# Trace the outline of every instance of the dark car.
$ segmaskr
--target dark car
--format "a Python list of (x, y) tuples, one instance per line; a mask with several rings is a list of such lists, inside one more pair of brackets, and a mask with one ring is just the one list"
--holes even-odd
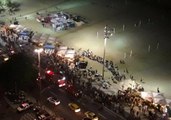
[(33, 103), (31, 102), (26, 102), (22, 103), (18, 108), (17, 106), (17, 111), (20, 112), (27, 110), (33, 107)]
[(75, 16), (74, 16), (73, 20), (77, 22), (80, 22), (81, 21), (85, 23), (88, 23), (86, 19), (84, 17), (77, 15)]
[(41, 107), (39, 106), (34, 106), (33, 109), (32, 109), (35, 114), (39, 113), (41, 111)]
[(10, 90), (8, 91), (5, 92), (6, 99), (7, 97), (9, 101), (15, 104), (19, 104), (23, 101), (25, 100), (25, 95), (23, 91), (16, 92), (13, 90)]
[(50, 114), (45, 111), (40, 111), (42, 112), (37, 113), (37, 119), (40, 120), (46, 120), (51, 117)]

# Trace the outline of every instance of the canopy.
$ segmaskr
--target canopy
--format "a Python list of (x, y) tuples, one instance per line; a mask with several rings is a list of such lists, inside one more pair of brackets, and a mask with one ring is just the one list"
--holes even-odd
[(152, 102), (153, 98), (153, 96), (151, 92), (141, 92), (141, 96), (142, 98), (151, 102)]
[(36, 43), (38, 43), (39, 40), (42, 34), (40, 33), (35, 33), (32, 38), (32, 41)]
[(153, 98), (153, 103), (157, 104), (166, 105), (166, 101), (165, 98)]
[(18, 34), (20, 35), (29, 36), (30, 35), (30, 31), (23, 31)]
[(167, 105), (171, 107), (171, 99), (166, 99), (166, 101)]
[(65, 55), (66, 51), (67, 51), (67, 47), (65, 46), (60, 46), (57, 53), (58, 56), (61, 56)]
[(165, 104), (167, 103), (165, 98), (163, 94), (164, 93), (150, 92), (141, 92), (141, 97), (144, 99), (154, 103), (155, 104), (167, 105)]
[(154, 92), (152, 93), (153, 97), (153, 103), (158, 104), (166, 105), (166, 101), (164, 95), (162, 93), (158, 93)]
[(9, 25), (9, 28), (15, 28), (19, 25), (10, 24), (12, 25)]
[(44, 45), (44, 49), (55, 49), (55, 46), (51, 45), (46, 45), (48, 44)]

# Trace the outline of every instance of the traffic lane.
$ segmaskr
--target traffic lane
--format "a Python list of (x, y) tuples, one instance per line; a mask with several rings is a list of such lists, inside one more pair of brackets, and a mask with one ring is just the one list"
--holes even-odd
[[(83, 118), (85, 116), (84, 113), (87, 111), (91, 111), (97, 114), (97, 115), (100, 119), (101, 120), (108, 120), (112, 118), (112, 119), (116, 118), (114, 119), (120, 120), (117, 116), (113, 115), (114, 114), (104, 110), (102, 111), (100, 111), (98, 110), (101, 105), (91, 101), (92, 100), (88, 100), (85, 98), (77, 99), (67, 94), (64, 88), (56, 89), (58, 88), (54, 87), (51, 92), (51, 94), (54, 94), (55, 92), (55, 95), (59, 95), (57, 97), (64, 102), (66, 102), (65, 105), (67, 105), (67, 103), (71, 102), (70, 101), (78, 103), (79, 107), (80, 106)], [(65, 106), (67, 107), (69, 106), (67, 106)]]
[(111, 120), (109, 119), (123, 120), (122, 118), (121, 118), (115, 113), (110, 110), (105, 108), (104, 106), (103, 109), (100, 110), (99, 108), (101, 107), (101, 104), (95, 103), (95, 102), (91, 100), (86, 98), (82, 98), (81, 101), (81, 103), (85, 105), (85, 109), (88, 109), (95, 113), (99, 116), (101, 120)]
[(54, 96), (58, 98), (61, 102), (61, 103), (60, 105), (55, 107), (53, 105), (53, 108), (50, 104), (51, 107), (54, 111), (56, 113), (63, 117), (64, 117), (69, 120), (71, 119), (72, 120), (72, 119), (75, 120), (81, 120), (81, 119), (83, 116), (82, 112), (76, 113), (74, 111), (70, 110), (69, 106), (68, 108), (68, 103), (75, 101), (73, 99), (68, 97), (65, 93), (61, 92), (61, 89), (58, 90), (52, 91), (50, 91), (46, 92), (47, 97), (50, 96)]
[[(112, 119), (123, 120), (119, 117), (113, 112), (107, 109), (102, 109), (104, 110), (99, 111), (99, 109), (101, 106), (102, 105), (98, 104), (88, 97), (86, 98), (87, 97), (83, 97), (80, 99), (76, 99), (73, 97), (72, 97), (66, 93), (65, 88), (57, 88), (57, 86), (56, 85), (52, 85), (49, 90), (47, 95), (49, 95), (46, 97), (51, 96), (56, 96), (62, 103), (63, 101), (63, 104), (67, 106), (65, 107), (69, 109), (68, 107), (68, 103), (71, 102), (75, 102), (80, 104), (78, 104), (82, 110), (82, 113), (84, 117), (84, 112), (87, 111), (91, 111), (97, 114), (101, 120), (105, 120)], [(61, 112), (61, 116), (63, 116), (62, 114)]]
[(12, 103), (8, 102), (7, 104), (7, 102), (3, 97), (5, 96), (1, 96), (0, 103), (0, 115), (1, 113), (0, 118), (3, 119), (18, 120), (22, 117), (20, 116), (23, 116), (24, 113), (19, 114), (18, 112), (17, 114), (17, 109), (15, 109), (11, 107)]
[[(81, 120), (84, 116), (82, 108), (80, 107), (81, 108), (81, 112), (80, 112), (76, 113), (69, 108), (68, 103), (72, 102), (76, 102), (74, 100), (67, 95), (65, 94), (67, 93), (63, 92), (65, 93), (61, 92), (61, 89), (57, 90), (52, 89), (52, 90), (47, 91), (43, 93), (44, 99), (43, 97), (44, 101), (43, 103), (48, 107), (55, 112), (55, 114), (63, 117), (67, 120)], [(46, 98), (50, 96), (54, 96), (58, 98), (61, 102), (58, 106), (55, 106), (47, 102)], [(79, 104), (78, 105), (80, 106)]]
[[(68, 100), (68, 103), (71, 101), (73, 102), (73, 101), (77, 103), (78, 103), (79, 107), (80, 106), (83, 118), (85, 116), (84, 113), (87, 111), (91, 111), (97, 114), (97, 115), (100, 119), (101, 120), (107, 120), (112, 119), (123, 120), (121, 119), (117, 116), (117, 115), (112, 112), (105, 109), (101, 111), (99, 111), (99, 109), (101, 105), (91, 101), (92, 100), (88, 100), (84, 98), (79, 99), (75, 99), (75, 98), (68, 95), (67, 95), (66, 91), (62, 88), (63, 89), (58, 89), (54, 88), (53, 91), (54, 92), (59, 95), (58, 98), (61, 98), (59, 99), (66, 102)], [(64, 104), (67, 105), (67, 104), (67, 103)], [(67, 107), (69, 106), (65, 106)]]

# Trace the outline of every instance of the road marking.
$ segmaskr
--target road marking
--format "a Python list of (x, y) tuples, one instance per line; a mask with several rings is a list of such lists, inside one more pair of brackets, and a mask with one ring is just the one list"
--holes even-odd
[(105, 119), (108, 119), (106, 117), (99, 113), (98, 114), (98, 115)]
[(104, 107), (104, 110), (109, 113), (113, 114), (120, 118), (120, 119), (125, 120), (125, 118), (124, 118), (118, 114), (109, 109), (110, 108)]
[(50, 91), (50, 92), (53, 96), (57, 97), (57, 96), (54, 92)]
[(85, 106), (85, 103), (82, 103), (83, 106)]
[(63, 89), (59, 89), (60, 92), (64, 93), (66, 91)]

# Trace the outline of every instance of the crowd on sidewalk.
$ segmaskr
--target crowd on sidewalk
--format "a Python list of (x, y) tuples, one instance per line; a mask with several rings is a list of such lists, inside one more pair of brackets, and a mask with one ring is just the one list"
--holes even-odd
[[(144, 91), (144, 88), (135, 86), (134, 89), (130, 88), (128, 88), (125, 90), (118, 90), (118, 94), (116, 95), (108, 95), (104, 93), (100, 89), (96, 88), (91, 85), (93, 80), (94, 79), (98, 80), (103, 78), (99, 78), (99, 76), (97, 76), (97, 70), (92, 70), (92, 68), (91, 68), (89, 69), (88, 69), (86, 74), (84, 73), (81, 75), (76, 75), (77, 77), (79, 76), (78, 81), (82, 78), (80, 77), (84, 77), (88, 80), (87, 82), (83, 81), (84, 82), (78, 82), (79, 84), (81, 83), (83, 89), (82, 90), (84, 91), (93, 98), (94, 98), (94, 100), (99, 102), (113, 110), (119, 113), (120, 113), (129, 119), (142, 119), (159, 120), (157, 119), (167, 120), (169, 116), (167, 110), (169, 110), (169, 107), (160, 105), (161, 104), (154, 105), (153, 103), (143, 99), (140, 95), (140, 91)], [(117, 76), (121, 76), (117, 74), (119, 70), (117, 66), (118, 65), (113, 65), (113, 62), (106, 60), (104, 63), (105, 63), (106, 68), (110, 71), (115, 71), (114, 78), (114, 79), (118, 81), (124, 80), (127, 78), (125, 77), (121, 78), (123, 79), (116, 79)], [(92, 60), (94, 60), (102, 64), (103, 64), (103, 59), (100, 57), (93, 55), (92, 51), (87, 50), (86, 53), (84, 50), (83, 55), (83, 56), (87, 57)], [(126, 115), (124, 111), (125, 107), (126, 108), (128, 107), (130, 111), (128, 112), (131, 113), (127, 116), (124, 115)], [(133, 81), (133, 75), (132, 75), (130, 77)], [(126, 68), (125, 73), (128, 73), (128, 71)], [(73, 72), (78, 74), (80, 72), (76, 71), (78, 72)], [(122, 62), (122, 64), (125, 64), (125, 62)], [(87, 93), (86, 91), (87, 89)]]
[[(164, 113), (164, 107), (163, 107), (159, 105), (157, 107), (152, 103), (145, 100), (141, 98), (139, 93), (140, 89), (136, 89), (138, 88), (136, 86), (135, 89), (130, 88), (118, 90), (118, 94), (111, 95), (104, 93), (100, 88), (104, 86), (99, 86), (99, 88), (95, 87), (91, 84), (94, 82), (102, 81), (102, 77), (99, 73), (98, 74), (96, 69), (94, 69), (91, 67), (87, 69), (83, 70), (81, 70), (77, 67), (71, 70), (68, 67), (71, 63), (64, 59), (65, 58), (57, 57), (54, 53), (53, 58), (54, 60), (61, 69), (65, 70), (66, 74), (68, 75), (69, 81), (71, 81), (76, 87), (82, 91), (82, 95), (85, 96), (85, 95), (91, 97), (93, 101), (100, 103), (103, 106), (99, 106), (99, 110), (102, 110), (103, 107), (106, 107), (130, 120), (138, 120), (143, 119), (156, 120), (160, 119), (167, 120), (167, 115), (165, 111)], [(126, 79), (126, 77), (120, 77), (122, 76), (116, 73), (119, 73), (119, 69), (117, 65), (114, 65), (112, 61), (105, 60), (105, 66), (111, 69), (107, 69), (115, 72), (113, 72), (115, 77), (111, 78), (117, 81), (121, 81)], [(103, 64), (103, 60), (102, 58), (98, 56), (94, 56), (92, 52), (88, 50), (83, 52), (80, 57), (87, 57), (100, 63), (101, 64)], [(121, 79), (117, 79), (118, 75)], [(130, 111), (126, 111), (126, 108), (130, 109), (128, 110)]]

